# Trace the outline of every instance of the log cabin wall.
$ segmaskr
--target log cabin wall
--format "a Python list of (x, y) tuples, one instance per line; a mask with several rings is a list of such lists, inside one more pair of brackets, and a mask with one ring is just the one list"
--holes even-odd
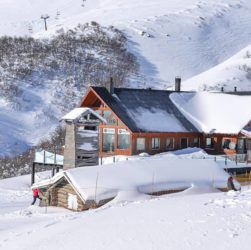
[[(115, 198), (113, 197), (101, 200), (97, 202), (93, 200), (88, 200), (84, 202), (82, 200), (79, 195), (74, 189), (70, 183), (64, 178), (60, 179), (55, 185), (49, 189), (45, 190), (43, 190), (46, 195), (46, 204), (52, 206), (61, 207), (75, 211), (82, 211), (87, 210), (91, 208), (97, 208), (107, 203), (113, 199)], [(68, 200), (73, 198), (72, 197), (75, 199), (76, 207), (72, 206), (71, 201)]]
[[(79, 197), (79, 196), (65, 178), (63, 180), (59, 182), (56, 186), (51, 189), (50, 192), (49, 205), (52, 206), (62, 207), (68, 209), (77, 211), (81, 211), (89, 209), (89, 205), (85, 204)], [(69, 208), (68, 200), (69, 198), (69, 194), (72, 195), (76, 196), (77, 202), (77, 207), (78, 208), (74, 209)]]

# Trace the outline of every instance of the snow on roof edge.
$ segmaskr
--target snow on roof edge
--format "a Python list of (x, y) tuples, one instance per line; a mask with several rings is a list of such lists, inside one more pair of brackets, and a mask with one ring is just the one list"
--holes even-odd
[(101, 116), (96, 112), (90, 108), (86, 107), (80, 107), (76, 108), (72, 110), (61, 118), (61, 120), (75, 120), (79, 118), (80, 116), (86, 112), (90, 112), (91, 113), (95, 116), (100, 120), (105, 123), (107, 123), (107, 121)]

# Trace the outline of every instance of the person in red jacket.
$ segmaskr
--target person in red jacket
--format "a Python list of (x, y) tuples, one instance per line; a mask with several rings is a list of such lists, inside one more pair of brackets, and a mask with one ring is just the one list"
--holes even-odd
[(31, 205), (34, 205), (37, 199), (37, 198), (41, 200), (43, 199), (40, 197), (39, 196), (39, 192), (40, 192), (38, 188), (34, 188), (32, 189), (33, 197), (33, 203), (32, 201)]

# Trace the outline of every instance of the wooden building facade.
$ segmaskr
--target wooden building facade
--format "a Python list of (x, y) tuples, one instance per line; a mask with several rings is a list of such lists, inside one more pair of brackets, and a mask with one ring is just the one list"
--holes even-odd
[(207, 134), (200, 131), (186, 118), (182, 114), (172, 102), (169, 97), (174, 91), (157, 90), (147, 89), (136, 89), (114, 88), (112, 84), (108, 87), (90, 87), (81, 102), (79, 107), (88, 107), (94, 110), (101, 116), (107, 120), (107, 124), (101, 123), (99, 126), (99, 156), (104, 157), (114, 155), (135, 155), (143, 152), (147, 152), (151, 155), (158, 153), (192, 147), (199, 147), (211, 154), (235, 154), (238, 150), (240, 135), (236, 134), (222, 134), (213, 133)]

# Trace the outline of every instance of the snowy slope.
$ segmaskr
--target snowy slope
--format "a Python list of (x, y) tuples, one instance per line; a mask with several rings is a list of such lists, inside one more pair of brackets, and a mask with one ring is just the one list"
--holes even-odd
[[(86, 0), (83, 7), (81, 0), (39, 0), (35, 1), (25, 0), (20, 1), (6, 0), (0, 2), (0, 34), (47, 36), (54, 33), (56, 29), (73, 27), (80, 23), (94, 20), (104, 25), (113, 25), (125, 31), (131, 40), (130, 48), (137, 54), (142, 66), (142, 70), (148, 76), (158, 82), (172, 82), (175, 75), (180, 75), (184, 78), (188, 78), (204, 71), (227, 59), (240, 50), (250, 44), (251, 34), (248, 30), (251, 22), (250, 10), (251, 5), (249, 0), (224, 0), (220, 1), (214, 0), (192, 0), (182, 1), (148, 0), (142, 1), (126, 0)], [(39, 18), (43, 14), (47, 14), (51, 17), (48, 21), (49, 32), (44, 32), (43, 20)]]
[(23, 100), (22, 99), (23, 108), (22, 110), (16, 109), (18, 110), (13, 109), (8, 102), (2, 100), (2, 103), (0, 100), (0, 155), (5, 154), (9, 155), (18, 153), (24, 150), (33, 145), (36, 145), (41, 139), (46, 137), (55, 130), (56, 126), (58, 126), (60, 120), (55, 117), (60, 117), (61, 114), (59, 109), (54, 105), (50, 105), (52, 101), (53, 97), (53, 88), (44, 88), (46, 89), (37, 88), (33, 91), (28, 89), (24, 86), (23, 88), (25, 95), (22, 96)]
[(198, 91), (204, 90), (208, 91), (213, 90), (220, 90), (223, 86), (225, 91), (233, 91), (236, 86), (238, 91), (242, 91), (251, 90), (251, 45), (248, 46), (235, 55), (229, 59), (222, 63), (210, 69), (209, 70), (189, 79), (182, 84), (182, 90), (200, 90)]
[[(187, 79), (213, 67), (229, 58), (242, 49), (250, 44), (251, 36), (249, 29), (251, 22), (251, 5), (250, 0), (224, 0), (220, 1), (214, 0), (168, 0), (141, 0), (137, 1), (131, 0), (38, 0), (34, 1), (30, 0), (2, 0), (0, 4), (0, 35), (46, 37), (50, 37), (59, 29), (66, 29), (74, 27), (79, 23), (89, 22), (94, 20), (104, 25), (112, 25), (124, 31), (130, 40), (128, 47), (137, 57), (141, 65), (142, 79), (141, 88), (149, 84), (159, 88), (170, 86), (175, 76), (180, 75), (183, 79)], [(57, 119), (61, 116), (56, 107), (47, 108), (53, 96), (53, 90), (47, 89), (38, 90), (34, 94), (24, 88), (27, 93), (25, 100), (27, 107), (31, 107), (31, 103), (37, 103), (36, 108), (15, 112), (9, 109), (4, 101), (0, 99), (0, 116), (5, 119), (0, 119), (0, 153), (8, 154), (17, 152), (37, 143), (42, 137), (48, 135), (58, 123)], [(241, 89), (250, 89), (249, 73), (249, 59), (245, 57), (245, 50), (233, 61), (208, 72), (205, 76), (197, 77), (185, 83), (184, 89), (201, 89), (205, 82), (208, 86), (215, 85), (224, 83), (231, 87), (237, 85)], [(43, 21), (40, 16), (48, 13), (48, 32), (44, 31)], [(47, 114), (53, 114), (53, 117), (42, 117), (44, 112), (43, 108), (47, 109)]]

